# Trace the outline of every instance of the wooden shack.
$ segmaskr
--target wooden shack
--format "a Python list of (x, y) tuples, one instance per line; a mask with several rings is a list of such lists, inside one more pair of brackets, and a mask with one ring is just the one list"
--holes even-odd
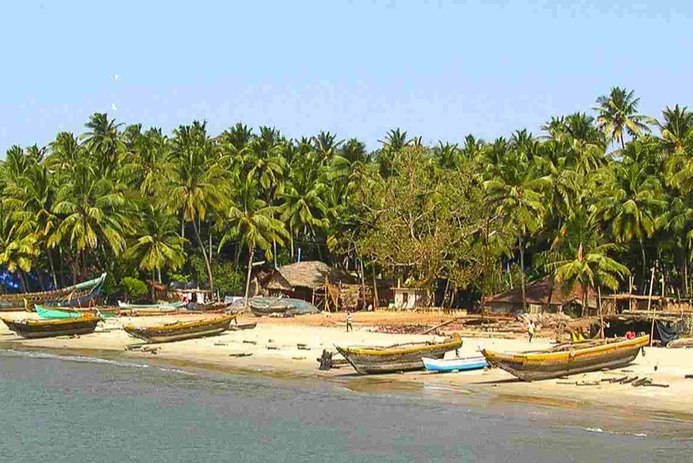
[(344, 271), (337, 269), (319, 261), (306, 261), (283, 266), (276, 269), (264, 284), (265, 291), (271, 296), (285, 296), (300, 299), (311, 302), (317, 305), (324, 301), (326, 283), (333, 286), (346, 285), (357, 285), (358, 281), (355, 277)]
[[(525, 294), (527, 305), (527, 313), (546, 313), (569, 312), (574, 308), (580, 308), (580, 313), (584, 296), (581, 288), (577, 285), (572, 288), (556, 284), (551, 276), (547, 276), (541, 279), (530, 282), (526, 285)], [(483, 301), (484, 310), (494, 313), (511, 313), (515, 314), (524, 312), (521, 287), (516, 287), (507, 291), (495, 295)], [(597, 309), (597, 292), (591, 287), (588, 291), (588, 302), (587, 313)]]

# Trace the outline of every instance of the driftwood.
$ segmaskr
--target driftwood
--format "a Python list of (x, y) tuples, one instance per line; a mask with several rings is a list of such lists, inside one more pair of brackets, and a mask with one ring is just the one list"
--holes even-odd
[(448, 325), (456, 321), (461, 320), (458, 318), (453, 318), (453, 319), (446, 321), (435, 326), (431, 328), (425, 330), (420, 334), (428, 334), (438, 329)]
[(240, 353), (234, 353), (228, 355), (231, 357), (245, 357), (252, 356), (252, 353), (247, 353), (244, 352)]

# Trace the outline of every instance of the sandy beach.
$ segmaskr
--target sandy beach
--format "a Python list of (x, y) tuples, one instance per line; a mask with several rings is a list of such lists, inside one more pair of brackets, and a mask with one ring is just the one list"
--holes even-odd
[[(505, 399), (572, 408), (584, 406), (613, 407), (617, 412), (628, 415), (651, 415), (693, 421), (693, 406), (688, 398), (693, 397), (693, 379), (685, 379), (685, 375), (693, 374), (693, 351), (685, 349), (648, 348), (629, 366), (622, 369), (577, 375), (564, 379), (528, 383), (519, 381), (504, 371), (497, 369), (445, 374), (420, 372), (361, 377), (349, 365), (320, 372), (317, 360), (324, 349), (334, 350), (334, 345), (388, 345), (405, 342), (440, 340), (441, 336), (413, 334), (391, 334), (377, 331), (379, 326), (427, 325), (432, 326), (452, 317), (439, 313), (374, 312), (354, 314), (354, 332), (344, 331), (344, 314), (320, 314), (285, 319), (247, 316), (238, 316), (239, 323), (258, 322), (254, 330), (228, 331), (218, 336), (152, 345), (158, 347), (156, 353), (128, 350), (128, 346), (144, 344), (121, 329), (124, 324), (148, 325), (213, 316), (188, 314), (175, 316), (121, 317), (105, 320), (93, 334), (70, 338), (64, 337), (30, 340), (19, 338), (2, 324), (0, 328), (0, 348), (58, 350), (77, 354), (163, 361), (185, 366), (256, 373), (286, 377), (310, 377), (343, 382), (345, 386), (357, 390), (371, 390), (404, 384), (440, 387), (459, 394), (486, 393)], [(531, 344), (521, 335), (511, 339), (480, 332), (473, 337), (466, 330), (463, 334), (464, 343), (459, 352), (461, 356), (478, 355), (479, 346), (501, 351), (521, 351), (549, 347), (553, 339), (539, 336)], [(625, 375), (645, 376), (670, 387), (633, 387), (629, 384), (613, 384), (600, 380)], [(8, 317), (21, 318), (36, 317), (25, 312), (2, 314)], [(599, 385), (577, 385), (596, 381)], [(444, 331), (442, 335), (450, 335), (455, 331)], [(233, 354), (247, 354), (239, 358)]]

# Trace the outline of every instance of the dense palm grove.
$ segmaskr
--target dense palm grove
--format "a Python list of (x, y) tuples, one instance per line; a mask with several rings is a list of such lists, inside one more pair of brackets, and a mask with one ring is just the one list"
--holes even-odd
[(488, 142), (468, 135), (461, 144), (440, 143), (431, 147), (399, 130), (390, 130), (373, 153), (356, 139), (341, 140), (326, 131), (310, 138), (288, 139), (271, 127), (254, 130), (238, 123), (218, 135), (209, 134), (204, 122), (181, 126), (168, 135), (155, 128), (118, 124), (103, 114), (93, 114), (81, 136), (61, 132), (47, 147), (10, 148), (0, 166), (0, 262), (26, 290), (65, 285), (107, 270), (111, 276), (109, 292), (117, 292), (123, 277), (196, 280), (228, 294), (241, 294), (255, 260), (274, 266), (300, 260), (319, 259), (356, 273), (369, 283), (376, 276), (436, 288), (437, 304), (468, 303), (547, 274), (574, 285), (625, 290), (632, 282), (639, 293), (647, 290), (653, 266), (675, 294), (688, 295), (693, 223), (693, 114), (685, 108), (668, 106), (657, 120), (638, 113), (638, 99), (628, 90), (617, 88), (597, 99), (593, 111), (552, 118), (534, 135), (524, 129)]

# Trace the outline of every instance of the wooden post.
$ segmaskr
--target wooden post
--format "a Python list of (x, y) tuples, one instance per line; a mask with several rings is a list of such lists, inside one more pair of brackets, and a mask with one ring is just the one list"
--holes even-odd
[[(652, 296), (654, 280), (655, 267), (652, 267), (651, 272), (651, 276), (649, 292), (648, 303), (647, 311), (650, 311)], [(650, 337), (650, 348), (653, 344), (653, 335), (655, 322), (654, 311), (654, 306), (651, 314), (652, 318), (651, 330)]]
[(631, 311), (632, 311), (632, 302), (633, 282), (633, 276), (629, 276), (629, 289), (628, 306), (628, 310)]
[(373, 262), (373, 298), (374, 296), (373, 305), (374, 312), (379, 305), (379, 299), (378, 295), (377, 282), (375, 268), (375, 262)]
[(601, 294), (600, 285), (598, 285), (597, 288), (598, 304), (598, 308), (600, 320), (600, 338), (603, 339), (605, 338), (604, 327), (604, 323), (602, 305)]

